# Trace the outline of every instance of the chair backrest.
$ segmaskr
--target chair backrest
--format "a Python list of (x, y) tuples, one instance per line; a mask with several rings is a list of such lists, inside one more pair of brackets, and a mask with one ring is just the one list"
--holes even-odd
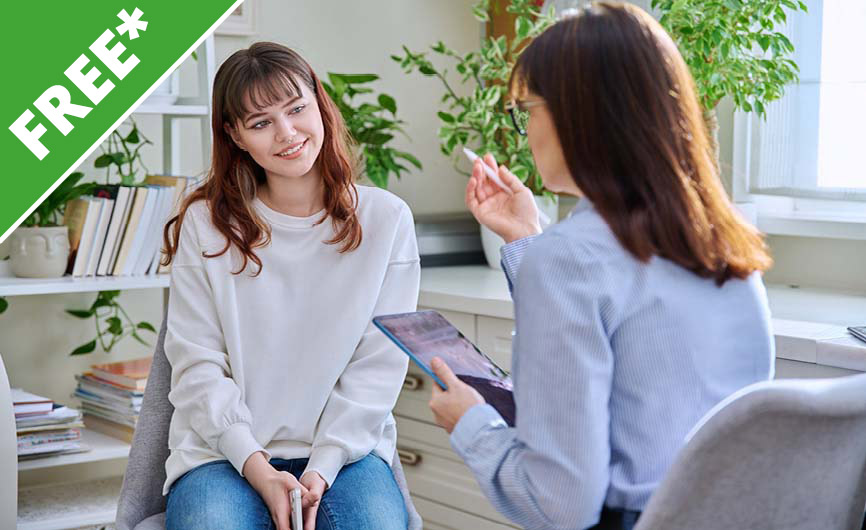
[(866, 373), (836, 379), (771, 381), (754, 384), (736, 393), (711, 410), (695, 428), (668, 473), (651, 498), (636, 526), (636, 530), (723, 529), (859, 529), (866, 503)]
[[(162, 494), (163, 485), (166, 479), (165, 462), (169, 455), (168, 436), (170, 420), (174, 409), (168, 398), (171, 379), (171, 366), (167, 359), (164, 349), (166, 322), (164, 318), (157, 342), (131, 449), (118, 504), (116, 526), (117, 530), (133, 530), (141, 521), (165, 511), (166, 499)], [(392, 471), (404, 497), (409, 518), (409, 530), (421, 530), (422, 521), (413, 504), (399, 457), (395, 455), (392, 465)]]

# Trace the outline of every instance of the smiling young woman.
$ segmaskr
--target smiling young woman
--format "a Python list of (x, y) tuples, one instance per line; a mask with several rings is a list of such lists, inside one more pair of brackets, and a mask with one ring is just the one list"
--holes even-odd
[(356, 185), (350, 144), (342, 118), (309, 65), (295, 52), (275, 43), (258, 43), (231, 56), (221, 66), (214, 81), (212, 130), (214, 141), (212, 165), (206, 181), (183, 202), (178, 215), (165, 226), (166, 264), (173, 263), (165, 350), (172, 367), (172, 387), (169, 398), (175, 408), (170, 428), (166, 483), (168, 528), (246, 528), (272, 521), (280, 530), (289, 528), (289, 490), (303, 490), (304, 528), (406, 529), (407, 514), (403, 499), (389, 467), (395, 454), (396, 430), (390, 413), (400, 391), (408, 359), (371, 326), (372, 315), (415, 310), (420, 274), (412, 215), (405, 203), (387, 191)]

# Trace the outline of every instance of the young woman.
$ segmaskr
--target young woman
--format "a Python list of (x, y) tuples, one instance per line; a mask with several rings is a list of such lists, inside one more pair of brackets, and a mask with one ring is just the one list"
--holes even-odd
[(629, 4), (600, 3), (554, 25), (527, 47), (518, 60), (510, 81), (517, 132), (527, 135), (536, 165), (548, 190), (581, 197), (572, 215), (541, 235), (531, 194), (504, 166), (498, 172), (513, 193), (505, 193), (485, 178), (478, 162), (467, 187), (466, 202), (473, 214), (507, 241), (501, 253), (514, 298), (516, 331), (512, 362), (517, 415), (515, 428), (508, 428), (496, 412), (440, 362), (435, 366), (449, 390), (435, 390), (430, 406), (495, 506), (505, 515), (527, 529), (631, 528), (692, 428), (711, 407), (741, 387), (773, 377), (773, 352), (766, 295), (760, 273), (772, 264), (759, 233), (740, 218), (729, 203), (717, 176), (692, 79), (673, 41), (648, 14)]
[(204, 184), (192, 193), (165, 229), (167, 261), (172, 263), (165, 353), (172, 366), (170, 456), (166, 462), (167, 528), (289, 528), (289, 490), (302, 488), (305, 529), (406, 529), (406, 506), (389, 467), (395, 452), (395, 423), (390, 413), (400, 391), (408, 359), (369, 323), (374, 315), (415, 310), (421, 272), (411, 212), (403, 201), (384, 190), (356, 185), (344, 122), (310, 66), (294, 52), (275, 43), (258, 43), (234, 54), (220, 66), (214, 81), (212, 130), (214, 143), (212, 167)]

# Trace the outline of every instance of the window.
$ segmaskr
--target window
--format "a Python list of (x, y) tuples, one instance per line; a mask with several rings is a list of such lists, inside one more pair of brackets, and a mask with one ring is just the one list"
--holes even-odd
[(734, 131), (735, 155), (734, 159), (735, 199), (756, 203), (759, 225), (762, 220), (788, 218), (803, 221), (808, 219), (849, 224), (848, 229), (840, 233), (826, 230), (796, 235), (821, 235), (866, 239), (866, 129), (866, 13), (866, 3), (862, 0), (810, 0), (808, 13), (792, 14), (783, 30), (795, 45), (794, 60), (800, 68), (800, 83), (787, 88), (783, 98), (768, 105), (766, 121), (751, 114), (737, 112)]

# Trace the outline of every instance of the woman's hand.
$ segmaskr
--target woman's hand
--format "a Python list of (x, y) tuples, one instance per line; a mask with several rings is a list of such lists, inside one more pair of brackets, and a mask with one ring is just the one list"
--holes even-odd
[(302, 499), (310, 498), (308, 488), (301, 483), (291, 473), (276, 470), (266, 459), (263, 453), (257, 452), (250, 456), (245, 463), (243, 469), (244, 475), (252, 487), (257, 491), (264, 501), (278, 530), (290, 530), (291, 511), (290, 492), (296, 488), (300, 488), (302, 493)]
[(461, 417), (472, 407), (478, 404), (486, 403), (484, 399), (476, 390), (459, 379), (443, 361), (437, 357), (431, 361), (431, 367), (436, 375), (448, 387), (447, 391), (442, 390), (438, 384), (434, 384), (431, 398), (429, 405), (433, 412), (437, 424), (442, 427), (450, 434)]
[(485, 163), (492, 168), (498, 167), (498, 175), (505, 185), (510, 189), (511, 193), (504, 191), (485, 174), (481, 160), (476, 160), (466, 190), (466, 205), (478, 221), (500, 236), (508, 243), (524, 237), (541, 233), (541, 228), (538, 221), (538, 211), (531, 191), (513, 174), (504, 166), (498, 166), (492, 155), (488, 153), (484, 158)]
[(303, 516), (304, 524), (303, 530), (315, 530), (316, 519), (320, 501), (326, 488), (326, 481), (320, 476), (318, 472), (311, 471), (301, 475), (300, 482), (307, 490), (302, 499), (302, 503), (305, 507)]

